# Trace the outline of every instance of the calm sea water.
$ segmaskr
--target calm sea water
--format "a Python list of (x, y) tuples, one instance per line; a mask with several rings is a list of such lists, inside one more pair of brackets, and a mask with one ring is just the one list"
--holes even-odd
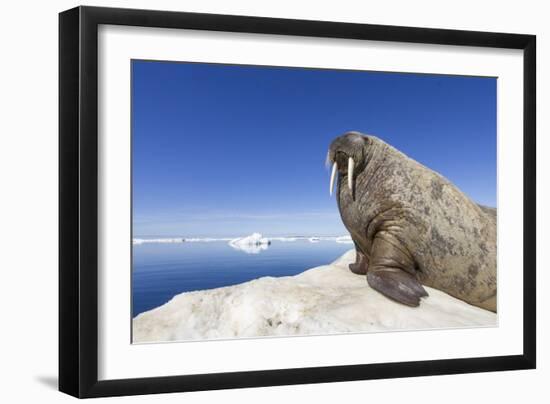
[(132, 302), (133, 316), (163, 304), (179, 293), (215, 288), (237, 284), (265, 276), (281, 277), (295, 275), (313, 267), (322, 265), (332, 262), (354, 246), (350, 244), (341, 244), (334, 241), (323, 240), (313, 243), (307, 240), (299, 240), (291, 242), (273, 241), (268, 248), (253, 254), (231, 248), (226, 241), (170, 243), (147, 243), (133, 245)]

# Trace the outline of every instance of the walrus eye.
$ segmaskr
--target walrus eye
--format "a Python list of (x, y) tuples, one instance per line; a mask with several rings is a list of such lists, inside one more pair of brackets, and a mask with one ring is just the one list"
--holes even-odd
[(332, 196), (334, 185), (335, 180), (338, 167), (336, 162), (333, 163), (333, 164), (331, 176), (330, 181), (330, 196)]
[(348, 162), (348, 186), (351, 192), (353, 189), (353, 181), (354, 165), (354, 161), (352, 157), (349, 157)]

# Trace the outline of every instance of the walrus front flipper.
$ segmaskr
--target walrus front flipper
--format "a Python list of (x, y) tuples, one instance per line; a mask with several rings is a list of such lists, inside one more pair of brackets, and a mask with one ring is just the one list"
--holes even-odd
[(369, 285), (374, 289), (388, 297), (401, 303), (411, 306), (418, 306), (421, 298), (429, 295), (415, 276), (414, 262), (404, 249), (396, 247), (394, 244), (395, 240), (390, 237), (376, 237), (374, 242), (372, 252), (371, 265), (367, 274), (367, 280)]
[(401, 270), (397, 270), (397, 272), (391, 272), (389, 268), (387, 271), (381, 270), (374, 272), (369, 272), (367, 275), (367, 281), (372, 288), (392, 299), (403, 304), (411, 306), (418, 306), (420, 302), (421, 297), (427, 296), (427, 293), (420, 283), (409, 274)]
[(355, 244), (356, 254), (356, 261), (355, 263), (349, 264), (349, 268), (353, 273), (361, 275), (365, 275), (367, 273), (368, 269), (368, 260), (365, 254), (358, 248), (357, 244)]

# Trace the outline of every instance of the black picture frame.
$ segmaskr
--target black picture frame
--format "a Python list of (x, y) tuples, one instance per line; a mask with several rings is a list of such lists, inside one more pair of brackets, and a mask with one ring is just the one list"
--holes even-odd
[[(78, 397), (97, 397), (313, 383), (526, 369), (534, 369), (536, 364), (536, 111), (536, 36), (529, 35), (404, 27), (317, 21), (143, 10), (88, 7), (77, 7), (59, 14), (59, 322), (59, 391)], [(350, 39), (518, 49), (523, 50), (524, 71), (523, 110), (524, 229), (523, 296), (523, 355), (356, 365), (173, 376), (99, 381), (98, 374), (98, 69), (98, 28), (99, 24), (187, 29)]]

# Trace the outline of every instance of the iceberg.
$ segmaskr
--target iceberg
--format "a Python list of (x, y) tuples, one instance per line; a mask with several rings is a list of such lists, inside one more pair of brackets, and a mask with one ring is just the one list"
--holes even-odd
[(468, 304), (438, 290), (426, 287), (429, 297), (423, 299), (419, 307), (410, 307), (394, 302), (369, 287), (364, 276), (353, 274), (347, 266), (355, 260), (355, 251), (351, 250), (331, 264), (314, 268), (294, 276), (276, 278), (264, 277), (240, 284), (221, 288), (178, 294), (164, 305), (140, 314), (133, 319), (133, 342), (138, 343), (273, 336), (316, 335), (452, 328), (492, 327), (497, 325), (497, 314)]
[(236, 238), (229, 241), (228, 245), (237, 250), (239, 250), (249, 254), (257, 254), (264, 250), (268, 248), (271, 243), (269, 239), (265, 238), (259, 233), (252, 233), (254, 234), (244, 237)]
[(251, 235), (230, 240), (229, 244), (242, 245), (256, 245), (265, 244), (269, 245), (271, 242), (268, 238), (264, 238), (261, 233), (253, 233)]
[(267, 250), (270, 246), (267, 244), (256, 244), (258, 245), (246, 244), (239, 245), (237, 244), (229, 244), (230, 246), (236, 250), (238, 250), (244, 252), (248, 254), (258, 254), (263, 251)]

